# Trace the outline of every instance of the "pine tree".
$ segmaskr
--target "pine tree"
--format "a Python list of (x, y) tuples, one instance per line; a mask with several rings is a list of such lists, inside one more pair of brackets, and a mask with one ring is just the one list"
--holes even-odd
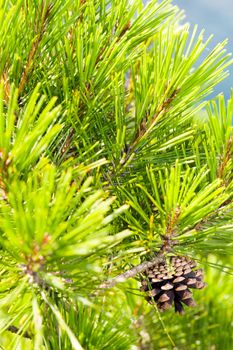
[[(228, 75), (227, 68), (233, 62), (225, 49), (227, 41), (220, 43), (211, 51), (207, 48), (212, 37), (205, 39), (204, 33), (184, 22), (184, 14), (168, 0), (151, 0), (145, 4), (140, 0), (66, 0), (2, 0), (0, 4), (0, 241), (1, 248), (0, 273), (0, 349), (70, 350), (183, 349), (233, 349), (232, 327), (233, 311), (231, 298), (233, 239), (233, 138), (232, 134), (233, 92), (227, 102), (222, 94), (212, 99), (214, 87)], [(192, 294), (189, 288), (200, 289), (207, 287)]]

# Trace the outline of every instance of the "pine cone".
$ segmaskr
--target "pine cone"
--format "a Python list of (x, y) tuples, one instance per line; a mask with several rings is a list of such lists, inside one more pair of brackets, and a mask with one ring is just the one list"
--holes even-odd
[(188, 257), (172, 256), (169, 262), (164, 261), (154, 265), (144, 272), (146, 279), (141, 282), (141, 291), (147, 292), (146, 300), (150, 303), (156, 303), (160, 311), (164, 311), (172, 307), (174, 302), (175, 311), (179, 313), (184, 313), (183, 304), (192, 307), (196, 305), (190, 288), (199, 289), (204, 288), (206, 284), (203, 281), (203, 269), (196, 269), (196, 263)]

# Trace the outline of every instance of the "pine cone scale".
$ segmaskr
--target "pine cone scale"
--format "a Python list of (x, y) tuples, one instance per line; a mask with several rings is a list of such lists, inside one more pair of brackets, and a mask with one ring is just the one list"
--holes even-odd
[(146, 280), (143, 280), (140, 290), (148, 293), (146, 299), (150, 304), (156, 303), (160, 311), (165, 311), (171, 308), (174, 303), (175, 311), (181, 314), (184, 313), (183, 303), (191, 308), (197, 305), (193, 299), (193, 295), (189, 288), (198, 289), (202, 289), (206, 285), (203, 280), (203, 269), (195, 269), (197, 265), (194, 261), (186, 257), (177, 257), (173, 256), (168, 263), (165, 260), (149, 268), (145, 273)]

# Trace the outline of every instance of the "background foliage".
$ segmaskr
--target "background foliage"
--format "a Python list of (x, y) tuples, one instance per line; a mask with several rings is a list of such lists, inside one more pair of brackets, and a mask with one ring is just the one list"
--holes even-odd
[[(222, 94), (208, 102), (207, 98), (217, 84), (227, 76), (227, 69), (232, 62), (225, 50), (226, 41), (219, 44), (203, 58), (210, 39), (204, 41), (203, 32), (196, 27), (191, 32), (188, 24), (182, 24), (183, 13), (168, 0), (161, 1), (151, 0), (144, 6), (141, 0), (122, 1), (0, 0), (0, 247), (0, 345), (2, 349), (149, 349), (232, 349), (233, 307), (231, 297), (232, 274), (233, 214), (232, 190), (233, 184), (233, 144), (232, 134), (233, 94), (227, 102)], [(205, 268), (208, 288), (195, 294), (198, 306), (179, 316), (172, 310), (161, 315), (154, 305), (148, 305), (139, 289), (140, 275), (108, 290), (99, 287), (101, 283), (153, 257), (168, 238), (173, 248), (173, 254), (189, 255)]]

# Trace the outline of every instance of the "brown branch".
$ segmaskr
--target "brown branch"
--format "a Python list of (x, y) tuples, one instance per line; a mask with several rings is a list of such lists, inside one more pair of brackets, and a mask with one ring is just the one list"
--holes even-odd
[(125, 151), (122, 158), (121, 158), (119, 163), (120, 167), (121, 167), (126, 164), (129, 159), (135, 151), (136, 148), (141, 139), (144, 137), (156, 121), (158, 117), (162, 112), (163, 114), (167, 112), (172, 102), (173, 102), (180, 90), (179, 88), (178, 88), (174, 90), (170, 96), (170, 97), (165, 98), (158, 110), (154, 115), (148, 125), (148, 113), (146, 113), (146, 115), (141, 121), (137, 131), (130, 145), (128, 145), (128, 151), (126, 154)]
[(141, 121), (138, 132), (137, 133), (134, 140), (133, 139), (133, 143), (132, 147), (134, 147), (139, 142), (142, 137), (144, 137), (147, 132), (153, 125), (161, 113), (166, 113), (170, 106), (172, 102), (173, 102), (180, 90), (181, 89), (175, 89), (171, 95), (170, 97), (164, 99), (164, 100), (158, 111), (155, 113), (150, 122), (148, 126), (147, 127), (148, 115), (146, 115), (144, 119)]
[(49, 4), (46, 8), (43, 19), (42, 16), (43, 16), (44, 8), (45, 5), (43, 0), (41, 7), (41, 11), (38, 15), (38, 23), (42, 17), (42, 22), (41, 25), (37, 24), (36, 27), (36, 31), (37, 35), (35, 40), (32, 45), (31, 49), (28, 56), (26, 65), (21, 77), (19, 85), (19, 96), (22, 92), (27, 82), (29, 74), (32, 69), (34, 62), (33, 60), (37, 53), (38, 49), (43, 37), (43, 35), (46, 30), (48, 20), (52, 7), (53, 6)]
[(226, 153), (224, 157), (221, 157), (220, 164), (217, 173), (217, 177), (220, 178), (224, 178), (224, 172), (226, 167), (228, 163), (231, 158), (233, 139), (233, 137), (231, 136), (228, 141), (226, 147)]
[(64, 144), (63, 145), (61, 150), (61, 154), (63, 155), (69, 151), (72, 141), (73, 137), (75, 132), (73, 128), (71, 128), (67, 137)]
[[(121, 32), (119, 33), (117, 41), (119, 41), (124, 35), (131, 27), (131, 23), (129, 20), (123, 28)], [(116, 23), (115, 28), (115, 33), (118, 27), (118, 23)]]
[(5, 102), (9, 103), (10, 93), (10, 82), (8, 73), (5, 67), (5, 70), (3, 72), (1, 77), (0, 78), (0, 83), (4, 84), (3, 85), (4, 91), (4, 98)]
[(19, 328), (15, 327), (17, 326), (12, 325), (8, 327), (7, 330), (12, 333), (16, 334), (20, 336), (24, 336), (23, 337), (28, 339), (32, 339), (32, 338), (28, 332), (27, 331), (25, 332), (20, 331)]
[(11, 163), (11, 160), (9, 159), (9, 155), (7, 154), (5, 150), (0, 148), (0, 201), (1, 199), (6, 200), (7, 198), (7, 181), (6, 181), (8, 177), (8, 168)]
[(174, 230), (178, 220), (181, 213), (181, 210), (179, 206), (177, 206), (172, 214), (169, 215), (168, 220), (167, 226), (166, 229), (166, 235), (171, 237), (174, 234)]
[[(165, 258), (165, 254), (172, 251), (174, 246), (178, 243), (177, 241), (172, 239), (171, 235), (164, 235), (166, 236), (162, 236), (163, 243), (160, 247), (159, 251), (155, 257), (151, 260), (149, 261), (145, 261), (142, 263), (121, 274), (116, 276), (111, 279), (104, 282), (99, 286), (99, 289), (108, 289), (114, 287), (116, 284), (125, 282), (128, 278), (134, 278), (136, 275), (145, 271), (149, 268), (159, 263), (163, 262)], [(175, 211), (175, 218), (177, 219), (180, 213), (179, 209), (178, 211)], [(98, 291), (97, 293), (94, 294), (98, 294)]]
[(155, 258), (150, 261), (146, 261), (119, 275), (113, 278), (102, 283), (99, 287), (101, 289), (106, 289), (114, 287), (116, 284), (125, 282), (128, 278), (133, 278), (138, 274), (143, 272), (154, 265), (160, 262), (164, 261), (164, 255), (161, 253), (159, 253)]

